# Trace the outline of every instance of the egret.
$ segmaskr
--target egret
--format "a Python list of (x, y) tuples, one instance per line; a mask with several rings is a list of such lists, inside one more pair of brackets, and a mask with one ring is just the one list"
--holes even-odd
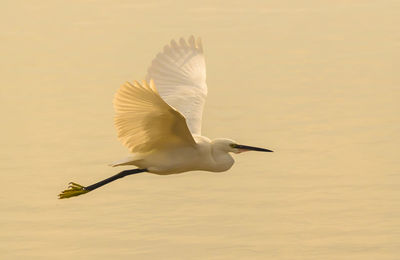
[(131, 156), (110, 164), (114, 166), (133, 165), (137, 169), (125, 170), (109, 178), (88, 186), (83, 186), (73, 182), (70, 183), (68, 189), (59, 194), (60, 199), (81, 195), (94, 190), (117, 179), (130, 175), (145, 172), (161, 175), (175, 174), (196, 170), (214, 172), (221, 172), (229, 170), (235, 162), (230, 153), (239, 153), (248, 151), (273, 152), (267, 149), (239, 144), (231, 139), (219, 138), (213, 140), (201, 135), (202, 113), (207, 93), (205, 61), (201, 39), (190, 36), (187, 41), (182, 38), (177, 42), (173, 40), (155, 57), (150, 66), (145, 80), (141, 83), (135, 81), (131, 83), (127, 82), (121, 86), (115, 95), (113, 102), (115, 111), (115, 118), (114, 122), (119, 140), (131, 151)]

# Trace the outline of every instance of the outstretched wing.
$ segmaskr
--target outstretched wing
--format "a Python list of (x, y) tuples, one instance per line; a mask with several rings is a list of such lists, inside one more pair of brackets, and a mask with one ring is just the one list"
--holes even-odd
[(147, 80), (153, 79), (156, 85), (160, 95), (168, 104), (178, 110), (186, 119), (190, 132), (193, 134), (201, 135), (201, 125), (203, 108), (207, 94), (206, 75), (205, 58), (204, 60), (203, 50), (200, 38), (195, 41), (195, 37), (191, 36), (187, 43), (182, 37), (178, 43), (172, 40), (170, 44), (165, 46), (163, 52), (159, 53), (153, 61), (148, 71)]
[(195, 142), (186, 124), (185, 118), (177, 111), (166, 103), (159, 95), (152, 80), (149, 85), (145, 80), (142, 85), (135, 81), (133, 84), (128, 82), (121, 86), (114, 98), (114, 108), (116, 113), (115, 120), (115, 125), (118, 134), (118, 138), (133, 152), (142, 153), (168, 146), (195, 145)]

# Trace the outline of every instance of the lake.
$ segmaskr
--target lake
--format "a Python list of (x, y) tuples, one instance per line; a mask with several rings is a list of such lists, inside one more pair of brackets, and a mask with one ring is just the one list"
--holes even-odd
[[(0, 166), (1, 176), (0, 202), (1, 208), (0, 259), (303, 259), (381, 259), (400, 259), (400, 75), (398, 71), (400, 54), (400, 5), (398, 1), (315, 1), (202, 1), (50, 1), (41, 1), (4, 1), (0, 26), (1, 52), (0, 103), (1, 107)], [(88, 185), (128, 168), (110, 168), (109, 163), (127, 156), (129, 152), (117, 139), (113, 123), (112, 99), (116, 91), (125, 81), (143, 80), (152, 59), (172, 39), (193, 35), (202, 37), (207, 66), (208, 97), (204, 113), (202, 134), (211, 138), (228, 137), (241, 143), (273, 149), (274, 153), (246, 153), (234, 156), (237, 163), (225, 173), (191, 172), (177, 175), (161, 176), (146, 173), (124, 178), (86, 195), (59, 201), (56, 196), (72, 181)]]

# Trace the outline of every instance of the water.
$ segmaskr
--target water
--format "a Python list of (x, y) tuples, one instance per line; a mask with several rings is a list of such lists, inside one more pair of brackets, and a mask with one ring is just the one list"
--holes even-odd
[[(5, 259), (218, 259), (397, 259), (400, 254), (400, 174), (399, 65), (399, 4), (395, 1), (337, 1), (330, 3), (318, 1), (252, 1), (191, 3), (184, 1), (81, 1), (77, 4), (66, 1), (4, 1), (0, 35), (2, 43), (0, 90), (1, 117), (0, 158), (1, 181), (0, 200), (1, 209), (0, 256)], [(202, 36), (206, 54), (209, 91), (204, 117), (203, 134), (211, 138), (229, 137), (241, 143), (269, 148), (276, 151), (272, 154), (248, 153), (235, 156), (237, 164), (227, 173), (195, 172), (172, 176), (141, 174), (125, 178), (86, 195), (68, 200), (57, 200), (57, 195), (69, 181), (90, 184), (117, 173), (118, 169), (107, 167), (108, 163), (126, 156), (129, 152), (117, 141), (113, 124), (112, 97), (125, 80), (143, 79), (152, 58), (170, 39), (190, 35)]]

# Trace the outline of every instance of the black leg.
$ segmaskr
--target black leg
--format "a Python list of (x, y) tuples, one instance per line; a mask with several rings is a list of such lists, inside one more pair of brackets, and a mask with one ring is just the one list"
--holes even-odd
[(68, 189), (63, 191), (59, 196), (60, 199), (68, 198), (81, 195), (96, 189), (106, 184), (111, 182), (129, 175), (135, 174), (147, 171), (147, 169), (134, 169), (130, 170), (126, 170), (119, 173), (113, 176), (96, 183), (88, 186), (86, 187), (73, 182), (70, 183)]
[(86, 190), (91, 191), (100, 187), (111, 182), (129, 175), (140, 173), (146, 171), (146, 169), (133, 169), (131, 170), (126, 170), (119, 173), (113, 176), (103, 180), (91, 185), (84, 188)]

